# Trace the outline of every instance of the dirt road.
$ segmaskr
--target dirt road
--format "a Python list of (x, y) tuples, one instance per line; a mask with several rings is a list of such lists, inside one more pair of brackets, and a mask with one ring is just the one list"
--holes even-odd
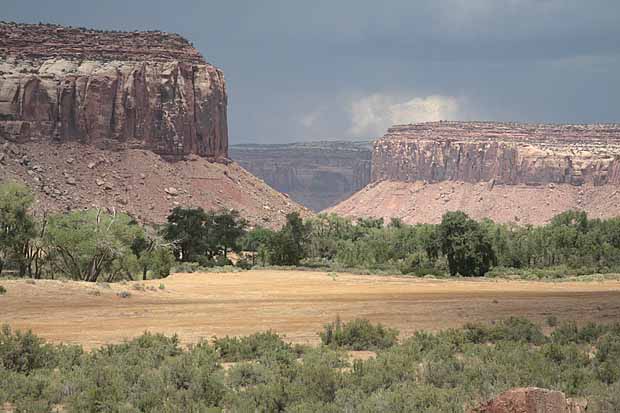
[[(419, 329), (435, 330), (459, 326), (466, 322), (495, 320), (514, 315), (525, 316), (543, 324), (546, 317), (554, 314), (560, 320), (574, 319), (580, 321), (620, 322), (620, 281), (588, 282), (537, 282), (494, 280), (435, 280), (380, 276), (362, 276), (343, 274), (333, 277), (323, 272), (287, 271), (251, 271), (242, 273), (176, 274), (166, 279), (141, 283), (113, 284), (109, 286), (75, 282), (37, 281), (35, 285), (20, 281), (0, 281), (8, 292), (0, 298), (0, 324), (7, 323), (17, 329), (32, 329), (35, 333), (55, 342), (80, 343), (89, 348), (133, 337), (146, 330), (178, 335), (186, 343), (213, 336), (240, 335), (271, 329), (286, 336), (291, 342), (318, 343), (317, 331), (338, 315), (344, 320), (361, 317), (398, 328), (404, 337)], [(116, 294), (121, 291), (130, 291), (130, 298), (121, 298)], [(161, 282), (166, 289), (158, 289)]]

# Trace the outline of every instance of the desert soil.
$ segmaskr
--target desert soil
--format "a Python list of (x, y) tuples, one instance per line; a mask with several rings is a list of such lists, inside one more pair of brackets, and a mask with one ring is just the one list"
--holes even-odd
[(577, 186), (569, 184), (529, 185), (496, 185), (492, 186), (487, 183), (474, 183), (447, 181), (435, 183), (387, 181), (383, 181), (370, 184), (335, 206), (323, 211), (353, 218), (362, 217), (370, 217), (383, 218), (387, 221), (392, 218), (399, 218), (408, 224), (425, 223), (439, 223), (446, 212), (459, 210), (478, 220), (489, 218), (497, 222), (539, 225), (547, 223), (556, 215), (567, 210), (577, 209), (587, 212), (589, 218), (612, 218), (620, 215), (620, 192), (615, 185), (603, 185), (597, 186), (587, 185)]
[[(285, 335), (292, 342), (314, 344), (320, 342), (317, 334), (324, 324), (339, 316), (344, 320), (361, 317), (398, 328), (405, 337), (419, 329), (436, 330), (460, 326), (467, 322), (490, 322), (513, 315), (527, 317), (543, 325), (546, 318), (553, 315), (562, 320), (620, 322), (620, 281), (568, 282), (541, 282), (498, 280), (438, 280), (388, 276), (364, 276), (341, 274), (333, 277), (324, 272), (256, 270), (238, 273), (211, 273), (177, 274), (163, 280), (109, 285), (41, 280), (33, 284), (22, 281), (0, 281), (8, 292), (0, 298), (0, 324), (7, 323), (16, 329), (28, 329), (53, 342), (78, 343), (90, 348), (127, 339), (148, 331), (179, 335), (182, 342), (189, 343), (214, 336), (245, 335), (269, 329)], [(130, 298), (121, 298), (116, 294), (122, 291), (131, 292)], [(158, 289), (161, 282), (166, 289)]]

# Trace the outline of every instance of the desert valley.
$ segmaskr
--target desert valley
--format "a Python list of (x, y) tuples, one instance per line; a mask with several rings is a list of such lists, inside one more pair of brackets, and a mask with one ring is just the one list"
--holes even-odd
[(49, 24), (0, 22), (0, 412), (401, 412), (572, 413), (620, 411), (620, 123), (556, 123), (429, 119), (395, 122), (373, 138), (243, 143), (229, 143), (231, 87), (224, 74), (185, 37), (168, 32), (100, 30)]

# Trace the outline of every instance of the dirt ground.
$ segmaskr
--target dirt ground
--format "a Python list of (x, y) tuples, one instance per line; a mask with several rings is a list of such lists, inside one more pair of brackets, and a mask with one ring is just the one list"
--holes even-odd
[(620, 193), (615, 185), (604, 185), (596, 186), (588, 185), (576, 186), (571, 184), (543, 185), (490, 185), (486, 182), (482, 183), (472, 183), (453, 181), (445, 181), (427, 184), (423, 182), (380, 181), (372, 183), (335, 206), (323, 211), (353, 218), (362, 217), (384, 218), (388, 223), (391, 218), (400, 218), (406, 223), (439, 223), (443, 215), (449, 211), (463, 211), (476, 220), (490, 218), (496, 222), (541, 225), (547, 223), (556, 215), (567, 210), (584, 210), (590, 218), (610, 218), (620, 215)]
[[(121, 341), (148, 331), (179, 335), (184, 344), (215, 336), (244, 335), (269, 329), (285, 335), (292, 342), (316, 344), (323, 325), (339, 316), (344, 320), (360, 317), (398, 328), (404, 337), (420, 329), (437, 330), (477, 321), (489, 322), (515, 315), (528, 317), (543, 325), (546, 318), (552, 314), (560, 320), (620, 322), (620, 281), (568, 282), (542, 282), (495, 280), (439, 280), (386, 276), (364, 276), (341, 274), (334, 277), (324, 272), (270, 271), (231, 273), (176, 274), (164, 280), (108, 285), (42, 280), (32, 284), (25, 281), (0, 281), (7, 291), (0, 299), (0, 324), (7, 323), (16, 329), (31, 329), (37, 334), (54, 342), (79, 343), (88, 348)], [(116, 294), (127, 290), (132, 296), (123, 299)]]

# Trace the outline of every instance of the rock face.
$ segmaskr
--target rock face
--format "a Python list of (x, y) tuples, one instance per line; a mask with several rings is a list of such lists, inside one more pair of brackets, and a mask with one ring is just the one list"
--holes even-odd
[(496, 398), (473, 410), (472, 413), (584, 413), (585, 409), (582, 405), (566, 399), (565, 395), (560, 392), (537, 388), (518, 388), (503, 393)]
[(598, 125), (545, 125), (481, 122), (435, 122), (419, 124), (395, 126), (381, 139), (375, 142), (373, 153), (372, 181), (391, 180), (411, 182), (416, 181), (438, 182), (446, 180), (467, 182), (494, 181), (498, 184), (517, 184), (538, 185), (551, 183), (580, 185), (585, 184), (599, 185), (620, 183), (620, 124)]
[(230, 148), (230, 157), (236, 161), (253, 174), (261, 178), (269, 185), (279, 191), (289, 194), (291, 198), (317, 212), (334, 205), (370, 183), (371, 159), (371, 143), (366, 142), (326, 141), (322, 142), (265, 145), (261, 144), (233, 145)]
[(35, 25), (0, 23), (0, 137), (19, 143), (31, 141), (76, 142), (91, 144), (101, 149), (142, 148), (175, 159), (191, 154), (212, 158), (226, 157), (228, 142), (226, 112), (227, 98), (223, 73), (205, 61), (196, 49), (178, 35), (159, 32), (107, 32), (48, 25)]
[(439, 222), (444, 212), (462, 210), (477, 219), (488, 218), (501, 222), (519, 222), (523, 224), (542, 224), (549, 221), (553, 216), (568, 209), (584, 209), (591, 217), (602, 218), (620, 215), (620, 125), (537, 125), (510, 123), (476, 122), (434, 122), (412, 125), (395, 126), (382, 138), (375, 142), (372, 157), (372, 176), (370, 185), (328, 211), (350, 216), (398, 217), (409, 223)]
[(287, 213), (296, 211), (307, 217), (311, 212), (271, 188), (236, 164), (226, 160), (228, 145), (226, 111), (227, 97), (223, 73), (209, 63), (184, 39), (177, 35), (158, 32), (106, 32), (47, 25), (29, 25), (0, 23), (0, 181), (12, 180), (25, 183), (35, 194), (37, 212), (100, 207), (129, 213), (142, 222), (163, 223), (171, 209), (178, 206), (212, 209), (235, 209), (252, 224), (275, 228), (285, 224)]

